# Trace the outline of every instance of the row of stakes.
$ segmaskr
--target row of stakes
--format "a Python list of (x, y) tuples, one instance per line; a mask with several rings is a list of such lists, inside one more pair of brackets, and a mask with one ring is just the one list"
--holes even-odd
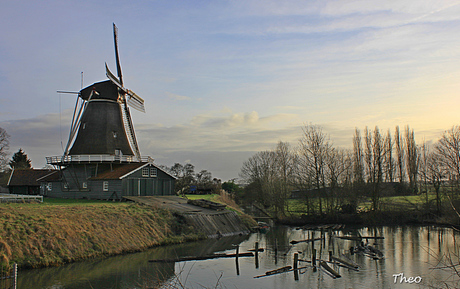
[[(334, 264), (346, 268), (358, 271), (359, 267), (357, 264), (350, 260), (346, 260), (333, 256), (332, 251), (329, 251), (329, 261), (327, 261), (315, 258), (317, 254), (316, 249), (312, 249), (312, 259), (311, 261), (299, 259), (299, 254), (294, 252), (293, 266), (287, 266), (279, 268), (274, 270), (268, 271), (262, 275), (256, 276), (253, 278), (258, 278), (265, 277), (288, 272), (294, 272), (294, 279), (297, 281), (299, 278), (299, 271), (306, 268), (311, 267), (313, 268), (313, 272), (317, 272), (318, 268), (322, 269), (324, 272), (333, 278), (340, 278), (341, 276), (337, 271), (330, 267), (327, 263)], [(255, 256), (255, 264), (257, 269), (259, 266), (259, 262), (258, 255), (259, 251), (263, 251), (263, 249), (259, 249), (259, 243), (255, 241), (255, 246), (254, 250)], [(240, 246), (236, 245), (236, 257), (237, 275), (239, 275), (239, 267), (238, 263), (239, 247)], [(311, 265), (305, 266), (299, 266), (300, 262), (304, 262), (311, 263)], [(275, 251), (276, 253), (276, 246)]]

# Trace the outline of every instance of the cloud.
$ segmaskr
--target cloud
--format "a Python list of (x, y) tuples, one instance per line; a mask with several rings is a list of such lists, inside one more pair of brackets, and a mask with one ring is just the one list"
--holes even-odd
[(174, 100), (182, 101), (186, 101), (191, 100), (191, 98), (187, 96), (175, 94), (168, 92), (166, 92), (167, 97)]

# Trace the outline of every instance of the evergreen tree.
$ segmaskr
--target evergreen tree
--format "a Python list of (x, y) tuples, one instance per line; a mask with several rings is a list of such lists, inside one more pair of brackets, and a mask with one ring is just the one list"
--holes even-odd
[(32, 168), (31, 163), (31, 161), (22, 149), (20, 147), (19, 151), (14, 154), (11, 161), (9, 163), (9, 167), (10, 165), (11, 169), (30, 169)]

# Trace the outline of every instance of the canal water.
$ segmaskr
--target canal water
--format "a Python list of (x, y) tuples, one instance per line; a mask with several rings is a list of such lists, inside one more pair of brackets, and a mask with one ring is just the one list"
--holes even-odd
[[(348, 227), (339, 231), (311, 230), (279, 226), (272, 229), (265, 233), (254, 233), (250, 235), (229, 237), (155, 248), (143, 252), (126, 255), (75, 263), (53, 268), (19, 271), (18, 288), (81, 289), (87, 288), (102, 289), (168, 288), (365, 288), (459, 288), (459, 278), (449, 265), (459, 263), (459, 232), (450, 228), (425, 227), (415, 226), (358, 228)], [(344, 255), (360, 266), (358, 271), (332, 265), (340, 274), (340, 278), (334, 279), (322, 270), (314, 271), (309, 262), (300, 262), (298, 267), (308, 267), (297, 272), (288, 272), (271, 276), (256, 278), (268, 271), (287, 266), (293, 266), (294, 254), (298, 254), (300, 260), (310, 260), (313, 247), (317, 252), (317, 259), (329, 260), (329, 250), (335, 256)], [(258, 253), (258, 258), (252, 257), (227, 258), (169, 263), (159, 262), (149, 262), (149, 260), (169, 259), (187, 256), (201, 256), (216, 253), (235, 253), (235, 245), (239, 245), (239, 252), (247, 252), (255, 247), (256, 242), (264, 251)], [(376, 260), (360, 253), (350, 254), (349, 248), (356, 245), (356, 241), (340, 239), (336, 237), (353, 235), (385, 237), (379, 240), (369, 239), (369, 244), (373, 245), (384, 253), (384, 259)], [(320, 241), (291, 244), (291, 241), (300, 241), (312, 238), (325, 238)]]

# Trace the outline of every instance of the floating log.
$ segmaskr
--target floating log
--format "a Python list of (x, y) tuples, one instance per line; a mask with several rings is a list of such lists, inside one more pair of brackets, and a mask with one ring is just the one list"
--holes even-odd
[[(264, 252), (264, 248), (258, 248), (258, 252)], [(256, 249), (250, 249), (247, 251), (252, 252), (256, 252)]]
[(194, 261), (212, 259), (223, 258), (242, 257), (252, 257), (255, 255), (251, 252), (246, 252), (248, 253), (231, 254), (218, 254), (203, 256), (194, 256), (184, 257), (173, 259), (165, 259), (149, 260), (149, 262), (157, 262), (164, 263), (177, 262), (190, 261)]
[(350, 252), (354, 253), (359, 252), (364, 254), (364, 255), (374, 259), (382, 259), (384, 258), (384, 254), (379, 250), (372, 246), (368, 245), (358, 245), (360, 246), (352, 247), (350, 248)]
[(378, 249), (372, 246), (368, 245), (367, 247), (370, 252), (377, 255), (378, 256), (383, 257), (383, 253)]
[[(255, 276), (252, 278), (258, 278), (271, 276), (279, 274), (284, 273), (295, 271), (296, 271), (308, 268), (307, 266), (296, 268), (298, 269), (288, 269), (284, 271), (279, 269), (282, 269), (287, 267), (291, 267), (292, 266), (287, 266), (274, 270), (270, 271), (268, 271), (263, 275)], [(281, 270), (279, 272), (275, 272), (273, 273), (267, 274), (268, 272), (277, 271), (275, 270)]]
[(287, 266), (283, 267), (273, 270), (265, 272), (265, 275), (271, 275), (279, 273), (283, 273), (283, 272), (291, 270), (293, 268), (290, 266)]
[(364, 236), (336, 236), (336, 238), (344, 239), (348, 240), (361, 241), (363, 239), (384, 239), (384, 237), (376, 236), (378, 237)]
[[(356, 264), (356, 268), (353, 261), (351, 261), (350, 265), (346, 265), (345, 263), (342, 263), (336, 260), (334, 261), (324, 261), (323, 259), (323, 263), (324, 262), (340, 266), (345, 268), (350, 269), (357, 271), (359, 271), (359, 265)], [(299, 262), (313, 263), (314, 260), (310, 260), (298, 259), (298, 263)], [(314, 266), (312, 265), (312, 267), (316, 267)], [(333, 258), (335, 258), (334, 256)], [(343, 259), (342, 261), (344, 261)]]
[(294, 244), (295, 244), (303, 242), (312, 242), (322, 240), (325, 238), (312, 238), (314, 239), (298, 240), (300, 241), (293, 240), (289, 243)]
[(320, 266), (322, 267), (327, 271), (335, 277), (333, 278), (340, 278), (341, 276), (340, 274), (333, 269), (328, 265), (327, 264), (324, 260), (320, 261)]
[(359, 265), (350, 260), (346, 260), (333, 256), (332, 255), (332, 260), (336, 260), (335, 261), (353, 269), (358, 269), (359, 267)]
[(345, 227), (345, 225), (339, 224), (330, 224), (326, 225), (307, 225), (300, 227), (295, 228), (298, 230), (302, 229), (305, 230), (326, 230), (324, 229), (331, 230), (337, 230), (341, 229)]

